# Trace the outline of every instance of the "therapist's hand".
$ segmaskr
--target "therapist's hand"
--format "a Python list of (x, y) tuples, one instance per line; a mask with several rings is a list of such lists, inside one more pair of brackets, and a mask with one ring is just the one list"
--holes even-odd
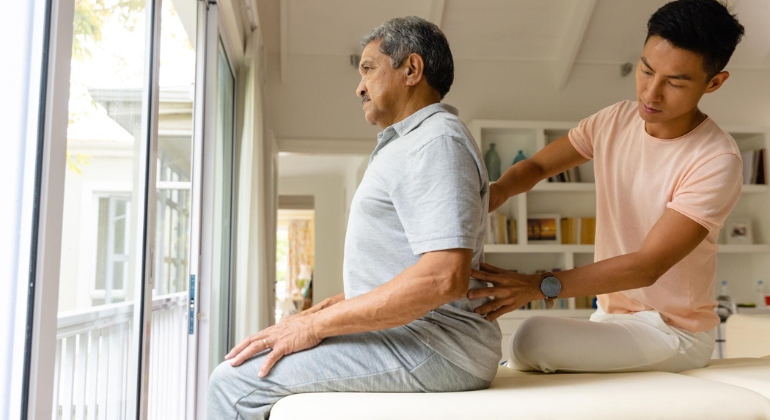
[(489, 186), (489, 207), (488, 211), (491, 212), (497, 209), (505, 203), (509, 197), (508, 197), (500, 184), (492, 182)]
[(225, 360), (230, 360), (232, 366), (238, 366), (256, 354), (266, 350), (271, 349), (265, 358), (258, 375), (260, 378), (266, 376), (276, 362), (284, 356), (317, 346), (322, 341), (313, 329), (312, 316), (293, 317), (245, 339), (235, 347), (226, 355)]
[(479, 280), (492, 283), (493, 287), (473, 289), (466, 294), (470, 300), (488, 297), (495, 298), (474, 311), (479, 314), (486, 314), (485, 318), (490, 321), (494, 320), (504, 314), (519, 308), (534, 300), (545, 298), (540, 289), (541, 276), (520, 274), (515, 272), (502, 269), (482, 262), (479, 270), (471, 270), (471, 276)]

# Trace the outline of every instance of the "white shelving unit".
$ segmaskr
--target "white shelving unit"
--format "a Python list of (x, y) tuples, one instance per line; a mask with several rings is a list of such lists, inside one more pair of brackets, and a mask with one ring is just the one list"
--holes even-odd
[[(558, 269), (567, 270), (592, 263), (594, 259), (594, 245), (529, 244), (527, 240), (526, 221), (528, 214), (545, 213), (558, 214), (562, 217), (595, 217), (596, 189), (593, 174), (593, 161), (580, 166), (581, 183), (550, 183), (544, 181), (535, 186), (531, 191), (512, 198), (498, 210), (517, 221), (517, 245), (485, 245), (486, 261), (493, 265), (526, 273), (532, 273), (539, 269), (545, 270)], [(751, 219), (754, 244), (740, 245), (724, 245), (724, 229), (720, 236), (716, 288), (722, 280), (727, 280), (734, 298), (739, 302), (754, 302), (756, 281), (762, 279), (770, 283), (770, 185), (744, 185), (741, 198), (728, 219)], [(529, 158), (553, 141), (567, 134), (578, 123), (572, 122), (473, 120), (468, 127), (485, 155), (493, 142), (501, 159), (503, 172), (510, 167), (519, 149)], [(543, 315), (587, 319), (594, 310), (588, 309), (576, 309), (574, 299), (568, 299), (568, 309), (550, 310), (520, 310), (504, 315), (500, 320), (505, 342), (524, 318), (536, 315)], [(770, 130), (766, 128), (741, 126), (737, 127), (724, 127), (735, 139), (741, 151), (765, 148), (770, 150)]]

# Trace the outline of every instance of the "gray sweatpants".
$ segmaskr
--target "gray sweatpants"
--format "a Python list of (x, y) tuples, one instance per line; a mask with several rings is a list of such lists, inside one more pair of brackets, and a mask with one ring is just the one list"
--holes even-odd
[(489, 381), (475, 377), (451, 363), (421, 342), (408, 327), (400, 327), (386, 330), (346, 335), (328, 338), (314, 348), (286, 356), (277, 362), (265, 378), (258, 378), (257, 373), (263, 362), (264, 354), (257, 355), (238, 367), (233, 367), (226, 361), (217, 367), (209, 379), (209, 392), (207, 406), (208, 419), (267, 419), (272, 406), (281, 398), (292, 394), (319, 392), (447, 392), (484, 389), (489, 386)]

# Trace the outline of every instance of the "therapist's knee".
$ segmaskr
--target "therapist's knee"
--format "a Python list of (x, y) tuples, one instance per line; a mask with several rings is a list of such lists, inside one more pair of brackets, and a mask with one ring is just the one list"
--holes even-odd
[(511, 339), (510, 346), (511, 352), (510, 356), (514, 361), (517, 368), (528, 370), (542, 370), (541, 362), (548, 352), (555, 350), (547, 343), (548, 335), (548, 317), (536, 316), (525, 319), (520, 325)]

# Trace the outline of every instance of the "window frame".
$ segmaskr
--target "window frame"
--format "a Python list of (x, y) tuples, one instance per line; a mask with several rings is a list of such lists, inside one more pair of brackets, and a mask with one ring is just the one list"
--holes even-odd
[[(210, 320), (207, 314), (211, 312), (212, 304), (211, 287), (213, 263), (213, 231), (210, 226), (201, 227), (200, 220), (213, 220), (215, 200), (214, 191), (214, 170), (207, 169), (198, 175), (202, 191), (193, 194), (194, 209), (199, 211), (199, 216), (193, 215), (193, 225), (198, 229), (199, 241), (192, 241), (199, 246), (199, 260), (195, 255), (191, 256), (191, 261), (197, 269), (196, 296), (198, 296), (196, 314), (200, 319), (196, 326), (197, 338), (193, 355), (196, 363), (193, 380), (188, 382), (188, 386), (194, 387), (193, 393), (188, 390), (188, 404), (187, 419), (206, 418), (206, 397), (208, 390), (210, 339)], [(218, 78), (219, 42), (223, 45), (233, 79), (235, 92), (233, 99), (233, 136), (237, 136), (238, 97), (237, 92), (239, 87), (238, 66), (235, 60), (229, 33), (226, 28), (226, 23), (217, 3), (207, 3), (204, 18), (200, 23), (207, 29), (199, 32), (199, 41), (205, 52), (200, 54), (205, 74), (200, 84), (199, 104), (217, 104)], [(199, 162), (203, 168), (213, 168), (216, 164), (217, 106), (197, 107), (202, 116), (198, 121), (201, 125), (196, 127), (204, 141), (199, 145), (203, 159)], [(237, 189), (234, 179), (231, 209), (231, 228), (233, 233), (237, 230), (234, 214), (237, 201)], [(237, 137), (232, 150), (234, 159), (231, 170), (237, 174)], [(229, 263), (231, 274), (235, 263), (232, 250)], [(231, 234), (231, 250), (235, 236)], [(189, 399), (197, 394), (198, 399)], [(231, 331), (234, 323), (230, 321)]]
[(47, 66), (43, 69), (46, 89), (40, 94), (45, 101), (41, 117), (42, 138), (40, 151), (41, 157), (37, 243), (34, 251), (38, 257), (34, 267), (34, 296), (30, 302), (31, 319), (26, 327), (31, 331), (28, 341), (28, 371), (25, 390), (27, 397), (21, 410), (22, 418), (47, 418), (51, 416), (53, 393), (53, 378), (56, 340), (60, 258), (61, 249), (62, 217), (66, 160), (70, 66), (74, 17), (74, 0), (50, 0), (49, 6)]
[[(53, 409), (54, 381), (63, 215), (71, 64), (75, 0), (50, 0), (49, 8), (47, 64), (43, 70), (45, 90), (41, 94), (45, 105), (41, 112), (42, 139), (39, 153), (41, 157), (38, 227), (34, 252), (37, 256), (33, 270), (34, 297), (30, 302), (30, 318), (27, 327), (30, 332), (28, 343), (28, 372), (25, 385), (26, 398), (22, 401), (21, 418), (50, 418)], [(138, 159), (141, 163), (140, 172), (144, 174), (144, 192), (139, 204), (144, 211), (141, 220), (142, 252), (136, 257), (141, 259), (142, 277), (137, 283), (135, 325), (143, 326), (134, 330), (134, 339), (138, 346), (138, 365), (129, 366), (129, 387), (134, 386), (136, 391), (127, 393), (128, 418), (145, 419), (147, 414), (147, 398), (146, 375), (149, 371), (147, 327), (142, 321), (151, 317), (151, 288), (146, 286), (152, 282), (152, 246), (147, 246), (147, 238), (153, 238), (154, 210), (148, 211), (147, 203), (154, 203), (154, 165), (157, 152), (158, 89), (160, 12), (161, 0), (147, 0), (148, 19), (145, 58), (145, 78), (142, 94), (147, 100), (142, 116), (142, 134)]]

